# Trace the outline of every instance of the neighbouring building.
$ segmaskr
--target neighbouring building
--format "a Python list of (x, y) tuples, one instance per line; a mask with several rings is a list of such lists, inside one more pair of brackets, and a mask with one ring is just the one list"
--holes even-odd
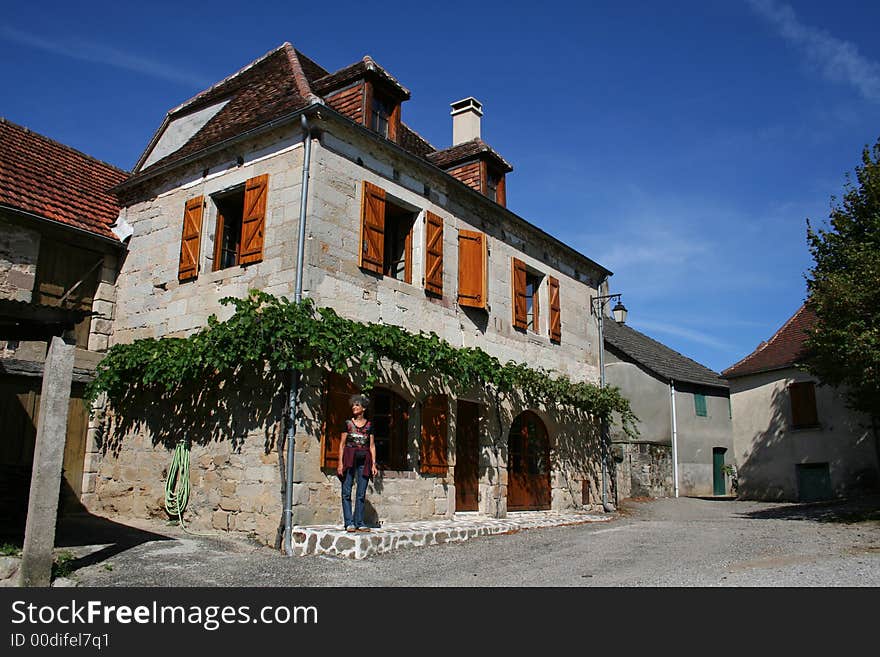
[(803, 305), (769, 340), (760, 344), (756, 350), (721, 373), (730, 382), (734, 437), (739, 473), (740, 495), (745, 498), (762, 500), (813, 501), (851, 495), (878, 488), (878, 438), (868, 417), (847, 408), (842, 391), (822, 383), (800, 366), (807, 331), (817, 319), (808, 306)]
[(63, 500), (66, 506), (75, 505), (82, 495), (93, 490), (94, 481), (83, 474), (94, 467), (84, 462), (94, 456), (86, 454), (88, 413), (82, 401), (83, 389), (109, 341), (115, 302), (115, 277), (124, 246), (110, 228), (120, 211), (114, 196), (107, 191), (128, 177), (125, 172), (9, 121), (0, 118), (0, 329), (3, 333), (0, 344), (0, 420), (4, 425), (0, 442), (0, 514), (14, 531), (23, 525), (27, 510), (29, 485), (47, 340), (69, 328), (68, 341), (75, 340), (76, 348), (64, 459)]
[[(221, 297), (243, 297), (252, 289), (293, 297), (303, 181), (307, 179), (304, 295), (348, 318), (433, 331), (453, 345), (479, 347), (498, 358), (540, 365), (577, 381), (598, 382), (598, 331), (588, 309), (589, 297), (607, 289), (608, 270), (506, 209), (508, 162), (480, 138), (482, 105), (471, 97), (452, 104), (453, 145), (438, 150), (401, 120), (409, 90), (369, 57), (338, 71), (328, 72), (286, 43), (169, 112), (128, 179), (114, 189), (121, 206), (116, 228), (132, 232), (119, 277), (112, 343), (127, 343), (143, 337), (185, 336), (205, 326), (210, 315), (227, 318), (232, 310), (219, 304)], [(379, 522), (444, 517), (465, 509), (500, 517), (513, 509), (578, 509), (596, 502), (596, 429), (586, 417), (574, 422), (553, 408), (532, 408), (520, 397), (499, 403), (480, 388), (458, 395), (433, 380), (389, 366), (372, 392), (371, 416), (376, 429), (380, 473), (368, 492), (368, 519)], [(103, 450), (92, 508), (135, 516), (161, 514), (170, 446), (180, 439), (192, 441), (192, 487), (187, 524), (251, 533), (271, 543), (283, 512), (277, 446), (283, 425), (281, 392), (257, 378), (229, 387), (229, 396), (204, 416), (143, 407), (135, 416), (112, 412), (95, 431), (95, 445)], [(303, 405), (295, 442), (293, 512), (296, 525), (340, 523), (340, 485), (335, 473), (338, 438), (350, 396), (365, 382), (314, 369), (303, 374)]]
[(607, 318), (604, 324), (606, 381), (620, 388), (638, 418), (639, 438), (634, 441), (618, 431), (612, 435), (618, 497), (663, 497), (675, 495), (677, 476), (679, 496), (719, 496), (732, 494), (728, 466), (735, 464), (733, 445), (731, 411), (728, 384), (715, 372), (626, 325)]

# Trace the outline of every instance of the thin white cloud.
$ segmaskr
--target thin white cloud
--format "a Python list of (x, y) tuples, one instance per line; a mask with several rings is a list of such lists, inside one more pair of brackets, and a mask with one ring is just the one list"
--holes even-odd
[(692, 342), (711, 347), (720, 350), (728, 351), (734, 348), (731, 344), (718, 339), (717, 337), (699, 331), (663, 322), (640, 319), (636, 324), (640, 330), (649, 333), (654, 332), (683, 338)]
[(860, 54), (855, 44), (835, 37), (821, 29), (807, 25), (801, 22), (790, 5), (780, 3), (775, 0), (746, 0), (752, 9), (765, 20), (772, 24), (784, 39), (801, 50), (807, 57), (810, 62), (817, 66), (824, 76), (833, 81), (851, 84), (867, 99), (874, 102), (880, 102), (880, 64), (867, 58)]
[(182, 69), (178, 66), (172, 66), (153, 60), (121, 51), (111, 47), (77, 38), (73, 38), (62, 41), (50, 40), (43, 37), (6, 26), (0, 26), (0, 39), (37, 49), (68, 58), (93, 63), (106, 65), (147, 76), (192, 87), (202, 88), (209, 85), (210, 81)]

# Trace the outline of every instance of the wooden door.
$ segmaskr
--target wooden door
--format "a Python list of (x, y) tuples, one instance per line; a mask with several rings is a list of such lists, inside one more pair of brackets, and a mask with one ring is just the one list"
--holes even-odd
[(713, 448), (713, 495), (726, 495), (726, 490), (725, 476), (723, 470), (726, 448)]
[(479, 424), (480, 408), (479, 404), (458, 399), (457, 405), (456, 424), (456, 460), (454, 474), (456, 500), (455, 511), (478, 511), (479, 491)]
[(545, 426), (539, 417), (530, 411), (526, 411), (516, 418), (511, 428), (508, 446), (508, 510), (542, 510), (550, 508), (551, 495), (550, 474), (549, 442)]

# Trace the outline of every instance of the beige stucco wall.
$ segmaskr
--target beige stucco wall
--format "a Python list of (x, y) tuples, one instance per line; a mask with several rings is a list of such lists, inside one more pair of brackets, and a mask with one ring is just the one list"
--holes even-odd
[[(303, 294), (351, 319), (399, 325), (411, 331), (432, 330), (455, 346), (478, 346), (504, 361), (511, 359), (563, 373), (575, 380), (597, 381), (596, 323), (589, 321), (588, 298), (596, 292), (600, 272), (509, 217), (503, 210), (469, 199), (447, 175), (429, 170), (417, 174), (406, 157), (351, 130), (325, 133), (312, 146)], [(223, 319), (232, 312), (218, 304), (223, 296), (244, 296), (251, 287), (292, 298), (294, 287), (303, 145), (298, 130), (280, 129), (243, 147), (219, 153), (155, 184), (151, 191), (122, 211), (134, 232), (118, 281), (118, 302), (112, 341), (123, 343), (142, 337), (184, 336), (205, 325), (211, 313)], [(193, 496), (189, 512), (198, 524), (252, 532), (271, 543), (280, 514), (281, 479), (277, 450), (281, 420), (281, 407), (254, 416), (237, 429), (234, 447), (228, 439), (229, 429), (248, 408), (229, 404), (222, 412), (232, 417), (206, 421), (182, 414), (140, 421), (110, 415), (93, 433), (92, 507), (137, 515), (161, 513), (162, 488), (172, 443), (161, 422), (193, 423)], [(515, 417), (528, 407), (523, 399), (505, 399), (499, 405), (479, 391), (438, 390), (438, 383), (389, 368), (381, 380), (410, 403), (408, 434), (411, 466), (402, 472), (384, 472), (367, 494), (375, 517), (383, 521), (445, 516), (454, 512), (455, 398), (482, 401), (480, 510), (493, 516), (506, 514), (506, 435)], [(357, 265), (362, 180), (380, 185), (393, 200), (420, 213), (413, 236), (413, 285), (365, 273)], [(260, 174), (269, 174), (263, 262), (211, 272), (216, 209), (209, 196)], [(294, 519), (297, 524), (340, 522), (339, 483), (334, 473), (320, 469), (321, 372), (304, 375), (302, 416), (298, 422), (294, 468)], [(570, 423), (550, 409), (535, 409), (546, 420), (557, 461), (551, 478), (552, 508), (579, 507), (583, 480), (595, 491), (593, 460), (586, 452), (594, 447), (586, 417)], [(562, 345), (551, 344), (546, 335), (549, 302), (545, 282), (541, 290), (542, 334), (523, 334), (511, 328), (511, 260), (512, 255), (561, 282)], [(489, 245), (489, 312), (464, 310), (456, 304), (458, 228), (485, 231)], [(449, 475), (424, 476), (417, 472), (420, 403), (428, 394), (449, 393)], [(184, 202), (200, 194), (207, 198), (202, 227), (200, 274), (196, 280), (180, 284), (177, 277)], [(440, 301), (426, 296), (421, 286), (424, 267), (424, 210), (444, 218), (444, 297)], [(280, 403), (280, 388), (258, 388), (254, 395)], [(223, 481), (223, 496), (214, 490)]]
[(794, 382), (818, 380), (795, 368), (780, 370), (731, 379), (734, 437), (742, 496), (752, 499), (781, 500), (798, 500), (796, 464), (828, 463), (832, 489), (835, 495), (842, 496), (877, 485), (877, 460), (875, 444), (868, 419), (848, 409), (839, 390), (817, 384), (815, 389), (819, 428), (792, 430), (790, 399), (786, 388)]

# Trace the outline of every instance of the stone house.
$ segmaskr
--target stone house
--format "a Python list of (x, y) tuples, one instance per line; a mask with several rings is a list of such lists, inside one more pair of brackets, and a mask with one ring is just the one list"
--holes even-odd
[(730, 477), (723, 466), (735, 464), (730, 401), (727, 382), (715, 372), (627, 325), (613, 321), (605, 321), (604, 326), (606, 381), (621, 389), (639, 420), (639, 439), (634, 441), (618, 432), (612, 436), (612, 450), (616, 467), (617, 497), (643, 496), (654, 497), (727, 495), (731, 493)]
[[(501, 359), (536, 364), (577, 381), (598, 381), (598, 329), (589, 312), (589, 298), (607, 287), (608, 270), (506, 209), (506, 177), (513, 167), (480, 137), (482, 105), (472, 97), (452, 104), (453, 142), (450, 148), (436, 149), (401, 120), (409, 90), (369, 57), (331, 73), (286, 43), (169, 112), (128, 179), (115, 189), (121, 206), (117, 224), (132, 232), (120, 274), (111, 342), (124, 343), (145, 337), (185, 336), (205, 326), (212, 313), (224, 320), (232, 310), (217, 303), (225, 296), (244, 297), (253, 288), (293, 298), (301, 210), (305, 217), (303, 295), (349, 319), (397, 325), (411, 331), (431, 330), (455, 346), (476, 346)], [(553, 408), (532, 408), (520, 397), (499, 402), (480, 388), (457, 395), (428, 376), (413, 376), (389, 364), (370, 396), (381, 473), (368, 490), (368, 519), (377, 522), (447, 517), (458, 511), (478, 511), (498, 518), (515, 509), (576, 509), (595, 502), (594, 428), (582, 419), (574, 422)], [(164, 409), (145, 409), (139, 418), (114, 413), (94, 427), (93, 438), (105, 455), (96, 469), (95, 509), (138, 516), (161, 512), (169, 445), (180, 439), (192, 440), (192, 492), (187, 523), (250, 533), (272, 542), (283, 510), (277, 447), (284, 423), (280, 390), (257, 377), (230, 387), (230, 396), (204, 418), (179, 413), (172, 422)], [(303, 373), (294, 457), (293, 520), (297, 526), (341, 522), (336, 449), (350, 394), (363, 388), (364, 381), (316, 370)]]
[(739, 471), (740, 495), (745, 498), (762, 500), (811, 501), (851, 495), (877, 488), (880, 447), (869, 418), (848, 408), (841, 390), (824, 384), (799, 366), (808, 330), (816, 320), (815, 314), (803, 304), (788, 321), (767, 341), (760, 344), (754, 351), (721, 373), (729, 381), (732, 401), (734, 440)]
[[(67, 340), (75, 340), (74, 380), (71, 393), (62, 490), (66, 505), (74, 505), (93, 483), (83, 472), (95, 466), (85, 463), (88, 414), (82, 400), (83, 389), (109, 341), (115, 298), (115, 276), (124, 245), (110, 229), (119, 212), (115, 197), (106, 191), (126, 178), (128, 174), (55, 141), (0, 118), (0, 326), (4, 332), (0, 344), (0, 413), (3, 425), (0, 455), (0, 512), (15, 528), (22, 524), (26, 513), (42, 378), (48, 338), (70, 328)], [(43, 333), (30, 327), (44, 326)]]

